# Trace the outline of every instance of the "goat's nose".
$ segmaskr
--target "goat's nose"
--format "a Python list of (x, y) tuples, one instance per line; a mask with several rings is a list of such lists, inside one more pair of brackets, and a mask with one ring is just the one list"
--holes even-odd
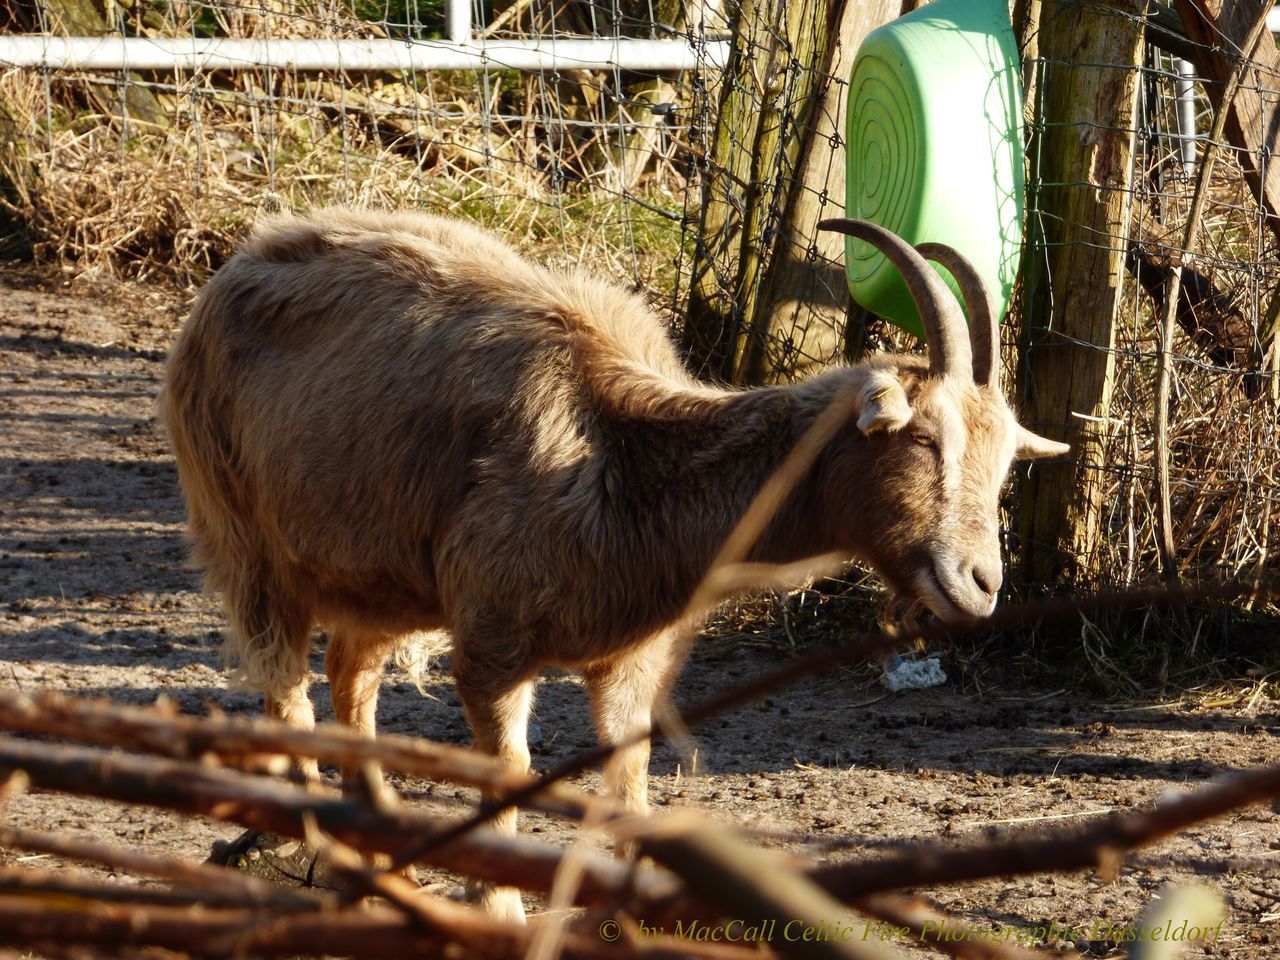
[(973, 566), (971, 572), (974, 582), (986, 595), (994, 597), (999, 591), (1002, 581), (1002, 569), (1000, 563), (979, 562)]

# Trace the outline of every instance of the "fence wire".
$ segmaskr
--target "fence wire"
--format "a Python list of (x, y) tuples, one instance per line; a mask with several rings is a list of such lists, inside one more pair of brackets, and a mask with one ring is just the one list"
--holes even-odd
[[(824, 33), (825, 55), (807, 59), (796, 55), (808, 5), (760, 0), (517, 0), (507, 5), (474, 4), (476, 35), (492, 39), (661, 38), (699, 50), (732, 36), (732, 63), (678, 74), (570, 68), (533, 74), (493, 66), (476, 72), (318, 73), (252, 67), (230, 72), (104, 73), (0, 68), (0, 133), (18, 148), (0, 152), (10, 242), (78, 274), (202, 281), (263, 209), (354, 203), (451, 213), (493, 227), (526, 252), (626, 280), (666, 310), (699, 370), (728, 380), (787, 380), (866, 348), (910, 345), (896, 329), (850, 310), (839, 240), (815, 230), (817, 219), (843, 214), (843, 111), (853, 49)], [(1033, 57), (1026, 72), (1045, 90), (1076, 71), (1129, 71), (1141, 87), (1135, 122), (1117, 131), (1133, 138), (1133, 162), (1121, 181), (1099, 187), (1131, 198), (1126, 232), (1087, 240), (1126, 259), (1113, 345), (1077, 342), (1077, 348), (1111, 354), (1110, 398), (1100, 416), (1101, 455), (1081, 472), (1101, 490), (1102, 536), (1074, 563), (1105, 584), (1142, 582), (1157, 572), (1153, 412), (1160, 325), (1159, 291), (1171, 263), (1194, 268), (1203, 294), (1194, 323), (1175, 332), (1169, 456), (1179, 558), (1185, 570), (1234, 576), (1273, 570), (1271, 532), (1278, 496), (1277, 384), (1269, 334), (1280, 278), (1276, 237), (1245, 179), (1239, 146), (1222, 142), (1199, 248), (1188, 258), (1179, 246), (1212, 112), (1203, 79), (1190, 80), (1168, 52), (1148, 44), (1141, 64), (1098, 64)], [(101, 21), (83, 20), (83, 5), (37, 0), (0, 7), (0, 30), (58, 36), (434, 39), (445, 33), (444, 7), (429, 0), (140, 0), (108, 5)], [(1006, 361), (1021, 393), (1038, 344), (1024, 345), (1019, 333), (1042, 319), (1016, 306), (1005, 326)], [(1034, 182), (1028, 191), (1028, 223), (1047, 223), (1059, 214), (1043, 201), (1052, 183)], [(1280, 96), (1280, 79), (1256, 64), (1245, 85), (1270, 103)], [(1062, 120), (1038, 112), (1032, 98), (1028, 116), (1030, 133)], [(1069, 124), (1083, 135), (1097, 122), (1084, 103)], [(1048, 276), (1052, 292), (1093, 281), (1090, 277)], [(1048, 248), (1032, 241), (1023, 263), (1048, 264)], [(757, 131), (752, 142), (731, 141), (738, 127)], [(1189, 84), (1195, 130), (1186, 130)], [(1099, 3), (1099, 16), (1124, 16)]]
[[(1079, 488), (1091, 489), (1101, 512), (1101, 529), (1090, 550), (1070, 558), (1073, 566), (1095, 581), (1113, 585), (1148, 581), (1159, 574), (1157, 461), (1168, 457), (1174, 540), (1180, 571), (1195, 577), (1234, 577), (1275, 572), (1273, 533), (1278, 494), (1277, 387), (1272, 329), (1280, 278), (1275, 225), (1248, 185), (1244, 171), (1251, 158), (1236, 138), (1219, 142), (1198, 242), (1193, 250), (1183, 250), (1183, 239), (1214, 113), (1205, 79), (1188, 77), (1197, 50), (1239, 61), (1239, 47), (1220, 33), (1212, 47), (1179, 38), (1177, 56), (1148, 42), (1140, 64), (1088, 63), (1041, 57), (1030, 64), (1041, 90), (1073, 81), (1069, 74), (1091, 71), (1112, 77), (1136, 74), (1137, 96), (1133, 125), (1108, 129), (1133, 143), (1133, 161), (1122, 178), (1095, 185), (1101, 197), (1125, 194), (1130, 208), (1123, 232), (1092, 233), (1086, 241), (1068, 229), (1079, 224), (1049, 225), (1062, 211), (1052, 200), (1055, 189), (1076, 185), (1033, 181), (1028, 196), (1029, 245), (1025, 255), (1042, 271), (1053, 296), (1063, 296), (1074, 286), (1102, 282), (1099, 277), (1051, 275), (1051, 237), (1064, 235), (1109, 251), (1121, 262), (1112, 345), (1074, 339), (1063, 329), (1048, 329), (1021, 353), (1019, 375), (1025, 380), (1037, 350), (1058, 349), (1068, 340), (1075, 349), (1110, 353), (1109, 396), (1090, 424), (1100, 438), (1099, 456), (1080, 465)], [(1155, 431), (1156, 389), (1167, 284), (1176, 265), (1183, 264), (1183, 290), (1169, 363), (1171, 380), (1168, 449), (1160, 450)], [(1241, 90), (1272, 104), (1280, 93), (1280, 80), (1265, 62), (1249, 61)], [(1078, 117), (1067, 120), (1082, 145), (1097, 139), (1098, 123), (1088, 104), (1081, 104)], [(1065, 121), (1045, 114), (1042, 96), (1032, 118), (1033, 134)], [(1053, 326), (1049, 316), (1034, 316), (1034, 300), (1025, 299), (1024, 327)], [(1111, 5), (1085, 4), (1104, 23), (1125, 16)], [(1066, 411), (1079, 427), (1080, 411)]]
[[(451, 213), (493, 226), (525, 250), (559, 261), (589, 262), (601, 272), (628, 279), (669, 305), (686, 228), (686, 201), (696, 112), (714, 100), (713, 77), (574, 68), (571, 55), (562, 69), (535, 73), (505, 69), (498, 53), (479, 71), (312, 72), (253, 66), (234, 71), (102, 72), (0, 67), (0, 125), (22, 148), (4, 153), (7, 217), (37, 258), (65, 263), (74, 271), (132, 279), (162, 275), (196, 284), (225, 258), (261, 210), (350, 203)], [(0, 9), (0, 31), (59, 36), (282, 38), (396, 38), (408, 43), (441, 38), (446, 25), (440, 0), (289, 0), (261, 4), (219, 0), (142, 0), (108, 7), (100, 20), (87, 5), (37, 0)], [(724, 35), (714, 4), (683, 6), (679, 24), (663, 23), (650, 0), (520, 0), (496, 13), (483, 3), (473, 9), (476, 39), (646, 38), (693, 46)]]

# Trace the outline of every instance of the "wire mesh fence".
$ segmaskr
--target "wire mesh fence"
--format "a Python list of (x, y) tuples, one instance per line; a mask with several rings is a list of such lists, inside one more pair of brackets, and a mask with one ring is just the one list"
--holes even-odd
[[(1058, 576), (1124, 584), (1151, 579), (1162, 571), (1161, 467), (1167, 465), (1173, 554), (1162, 565), (1196, 577), (1241, 576), (1275, 570), (1270, 540), (1277, 492), (1276, 392), (1271, 334), (1280, 269), (1276, 254), (1276, 221), (1249, 183), (1247, 170), (1258, 160), (1247, 141), (1271, 135), (1264, 129), (1235, 131), (1217, 141), (1198, 240), (1186, 247), (1188, 222), (1225, 76), (1209, 76), (1208, 63), (1243, 72), (1235, 110), (1276, 96), (1275, 43), (1269, 33), (1250, 59), (1240, 51), (1242, 37), (1224, 32), (1223, 23), (1196, 13), (1219, 5), (1189, 3), (1147, 14), (1118, 5), (1044, 4), (1039, 32), (1059, 30), (1053, 18), (1076, 16), (1096, 35), (1126, 33), (1138, 39), (1136, 60), (1083, 61), (1050, 43), (1027, 61), (1037, 89), (1031, 139), (1028, 239), (1020, 375), (1023, 397), (1039, 418), (1052, 421), (1077, 443), (1079, 468), (1065, 473), (1071, 487), (1066, 541), (1017, 544), (1023, 555), (1040, 550), (1043, 562), (1023, 566), (1038, 583)], [(1105, 109), (1082, 101), (1068, 114), (1049, 96), (1053, 88), (1078, 87), (1087, 73), (1112, 100)], [(1070, 221), (1072, 192), (1089, 191), (1091, 207), (1111, 212), (1090, 222)], [(1065, 166), (1040, 152), (1075, 142), (1083, 161), (1074, 180)], [(1023, 486), (1020, 533), (1030, 539), (1053, 528), (1037, 522)], [(1070, 371), (1088, 386), (1073, 394), (1042, 379)], [(1182, 268), (1177, 309), (1165, 311), (1174, 271)], [(1165, 364), (1171, 387), (1167, 406), (1161, 403), (1157, 387)], [(1161, 341), (1167, 311), (1174, 321), (1168, 352)], [(1208, 32), (1200, 41), (1187, 36), (1189, 17)], [(1089, 251), (1100, 270), (1083, 271), (1080, 251)], [(1097, 312), (1094, 316), (1069, 315), (1082, 306)], [(1167, 415), (1167, 435), (1158, 422)]]
[[(901, 0), (837, 4), (775, 0), (516, 0), (508, 5), (473, 4), (469, 43), (489, 51), (479, 69), (319, 70), (250, 62), (235, 70), (13, 67), (0, 71), (3, 203), (11, 240), (75, 273), (197, 282), (218, 265), (262, 210), (351, 202), (452, 213), (491, 226), (536, 257), (583, 264), (642, 289), (667, 312), (694, 368), (705, 375), (744, 383), (789, 380), (868, 347), (908, 345), (908, 337), (849, 306), (840, 241), (817, 230), (818, 220), (844, 213), (844, 98), (854, 53), (866, 32), (903, 12)], [(1038, 469), (1021, 483), (1007, 515), (1023, 584), (1082, 578), (1112, 584), (1149, 580), (1160, 569), (1159, 464), (1167, 463), (1177, 561), (1182, 572), (1234, 576), (1272, 569), (1271, 525), (1277, 496), (1276, 384), (1270, 347), (1280, 267), (1266, 189), (1270, 104), (1280, 92), (1273, 41), (1250, 57), (1239, 100), (1264, 104), (1221, 137), (1196, 250), (1184, 251), (1185, 227), (1224, 73), (1241, 61), (1240, 38), (1195, 12), (1221, 5), (1183, 0), (1174, 6), (1048, 0), (1017, 5), (1012, 16), (1024, 46), (1028, 112), (1028, 228), (1021, 293), (1005, 325), (1006, 356), (1029, 424), (1077, 442), (1077, 464)], [(449, 7), (429, 0), (293, 0), (261, 3), (137, 0), (100, 7), (70, 0), (38, 0), (4, 7), (0, 30), (43, 37), (361, 39), (427, 46), (451, 34)], [(662, 41), (690, 56), (687, 70), (630, 69), (575, 60), (572, 40)], [(1171, 351), (1167, 438), (1157, 431), (1162, 316), (1172, 271), (1183, 266)], [(555, 61), (544, 70), (510, 69), (501, 58), (501, 43), (538, 41)], [(1097, 56), (1055, 38), (1071, 17), (1076, 39), (1098, 40)], [(1094, 90), (1094, 100), (1054, 98), (1078, 87)]]
[[(573, 41), (592, 38), (660, 40), (701, 62), (723, 34), (714, 6), (681, 8), (678, 24), (664, 23), (650, 4), (531, 1), (496, 11), (478, 4), (467, 43), (481, 51), (482, 69), (345, 70), (339, 53), (330, 70), (246, 62), (242, 69), (100, 70), (16, 67), (4, 71), (0, 95), (8, 137), (22, 146), (6, 155), (9, 212), (39, 256), (73, 263), (75, 268), (134, 278), (160, 273), (197, 281), (224, 258), (236, 238), (263, 208), (349, 203), (419, 208), (467, 216), (496, 227), (528, 250), (575, 261), (594, 260), (599, 268), (670, 298), (684, 228), (686, 187), (697, 105), (713, 100), (700, 69), (677, 73), (607, 67), (579, 68)], [(445, 5), (427, 2), (186, 3), (163, 0), (107, 7), (42, 0), (8, 8), (6, 28), (50, 39), (66, 37), (392, 40), (421, 47), (440, 40), (447, 27)], [(540, 42), (552, 55), (553, 69), (509, 70), (507, 40)]]

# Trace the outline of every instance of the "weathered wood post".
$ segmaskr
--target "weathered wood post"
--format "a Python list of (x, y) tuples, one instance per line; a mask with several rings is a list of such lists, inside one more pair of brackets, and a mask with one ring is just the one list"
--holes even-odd
[(1040, 14), (1039, 47), (1042, 71), (1037, 87), (1036, 128), (1032, 139), (1028, 245), (1024, 273), (1026, 307), (1018, 388), (1025, 422), (1038, 433), (1072, 443), (1074, 463), (1039, 465), (1022, 473), (1020, 491), (1021, 579), (1035, 584), (1087, 575), (1104, 533), (1100, 466), (1114, 371), (1114, 335), (1131, 209), (1129, 189), (1146, 0), (1114, 0), (1107, 9), (1071, 0), (1044, 0)]
[(767, 241), (760, 235), (761, 223), (780, 202), (778, 184), (793, 173), (808, 102), (814, 77), (813, 58), (815, 44), (824, 43), (825, 10), (819, 0), (743, 0), (735, 22), (730, 59), (725, 74), (710, 154), (704, 172), (701, 222), (695, 254), (683, 345), (694, 370), (732, 381), (744, 355), (748, 326)]
[[(1274, 161), (1280, 136), (1280, 128), (1275, 95), (1269, 92), (1280, 69), (1280, 52), (1268, 32), (1255, 47), (1244, 54), (1252, 61), (1229, 109), (1226, 130), (1227, 141), (1240, 149), (1236, 155), (1243, 168), (1244, 177), (1265, 213), (1265, 222), (1275, 236), (1280, 239), (1280, 165)], [(1205, 80), (1204, 89), (1212, 104), (1217, 107), (1240, 48), (1245, 42), (1250, 27), (1261, 13), (1273, 6), (1269, 0), (1176, 0), (1174, 4), (1189, 38), (1195, 42), (1190, 51), (1198, 76)]]
[[(741, 383), (760, 378), (768, 366), (761, 344), (773, 329), (804, 320), (786, 305), (798, 287), (813, 291), (813, 261), (772, 267), (779, 250), (790, 251), (801, 237), (814, 236), (822, 192), (843, 206), (843, 151), (834, 135), (843, 128), (841, 86), (825, 82), (828, 72), (847, 73), (847, 60), (868, 30), (900, 14), (902, 0), (850, 0), (831, 6), (823, 0), (744, 0), (740, 10), (704, 181), (702, 214), (683, 339), (684, 348), (694, 370)], [(827, 277), (821, 282), (832, 287), (819, 311), (839, 330), (846, 301), (843, 291)], [(841, 243), (822, 239), (820, 250), (838, 253)]]
[[(846, 334), (850, 302), (844, 271), (844, 237), (816, 230), (819, 219), (843, 215), (845, 206), (846, 169), (845, 116), (849, 77), (857, 50), (868, 32), (900, 15), (902, 0), (847, 0), (833, 9), (835, 21), (807, 129), (796, 175), (792, 181), (759, 306), (753, 319), (743, 379), (749, 382), (783, 379), (782, 373), (799, 376), (839, 359), (849, 352)], [(770, 345), (785, 342), (785, 353)]]

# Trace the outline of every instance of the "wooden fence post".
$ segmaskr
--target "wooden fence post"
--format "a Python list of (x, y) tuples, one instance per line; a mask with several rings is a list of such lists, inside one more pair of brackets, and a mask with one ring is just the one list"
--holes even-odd
[[(742, 0), (704, 181), (702, 215), (682, 345), (693, 370), (740, 383), (761, 377), (765, 364), (759, 342), (780, 323), (786, 323), (785, 292), (775, 295), (770, 288), (776, 280), (782, 291), (813, 287), (811, 264), (803, 262), (795, 273), (780, 266), (769, 276), (778, 248), (780, 234), (805, 235), (807, 220), (817, 223), (820, 191), (843, 193), (843, 148), (833, 154), (832, 133), (842, 129), (840, 87), (823, 81), (827, 69), (847, 70), (843, 58), (851, 56), (867, 30), (899, 14), (902, 0), (849, 1), (832, 8), (823, 0)], [(844, 311), (844, 295), (837, 287), (823, 310), (829, 315)], [(813, 203), (801, 197), (811, 187)]]
[(776, 237), (776, 244), (752, 327), (743, 379), (750, 383), (800, 376), (851, 353), (846, 335), (850, 301), (844, 269), (844, 238), (838, 234), (817, 231), (818, 220), (842, 215), (845, 209), (846, 166), (845, 119), (849, 77), (856, 52), (868, 32), (900, 15), (902, 0), (848, 0), (836, 5), (827, 58), (819, 64), (822, 72), (800, 160)]
[[(1226, 136), (1230, 143), (1240, 149), (1237, 155), (1247, 181), (1265, 213), (1266, 223), (1276, 237), (1280, 239), (1280, 165), (1274, 160), (1280, 135), (1280, 119), (1277, 115), (1274, 79), (1280, 71), (1280, 54), (1271, 33), (1265, 33), (1255, 48), (1242, 54), (1252, 60), (1227, 115)], [(1204, 80), (1204, 90), (1216, 109), (1219, 104), (1237, 56), (1236, 52), (1245, 42), (1250, 28), (1260, 14), (1272, 6), (1271, 0), (1175, 0), (1174, 4), (1189, 38), (1196, 43), (1191, 52), (1198, 76)]]
[(1043, 0), (1038, 44), (1044, 72), (1038, 84), (1037, 130), (1031, 142), (1032, 172), (1025, 267), (1026, 307), (1018, 385), (1025, 423), (1044, 435), (1071, 443), (1075, 463), (1039, 464), (1022, 472), (1020, 494), (1021, 575), (1024, 581), (1043, 584), (1087, 574), (1104, 532), (1100, 463), (1114, 373), (1114, 334), (1131, 210), (1129, 186), (1146, 0), (1114, 0), (1107, 9), (1071, 0)]

